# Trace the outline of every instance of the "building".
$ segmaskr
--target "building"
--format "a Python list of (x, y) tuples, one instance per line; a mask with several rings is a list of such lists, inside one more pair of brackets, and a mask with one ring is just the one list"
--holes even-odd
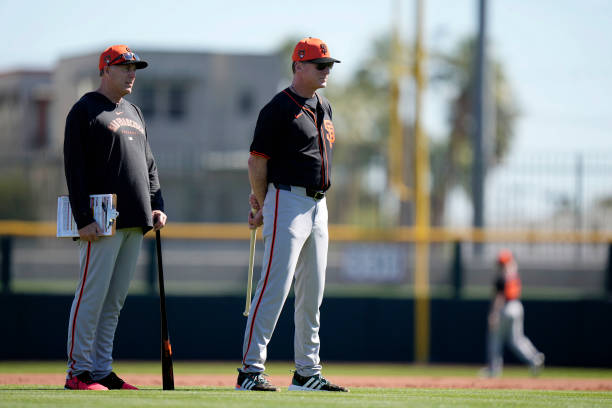
[(48, 146), (49, 132), (49, 106), (52, 98), (51, 83), (51, 71), (23, 71), (0, 72), (0, 151), (4, 153), (29, 153), (43, 150)]
[(54, 173), (58, 165), (57, 155), (49, 154), (50, 138), (50, 106), (53, 99), (52, 73), (48, 71), (17, 70), (0, 74), (0, 192), (0, 218), (36, 219), (41, 217), (45, 211), (44, 200), (39, 200), (33, 197), (39, 195), (44, 196), (50, 192), (50, 187), (47, 182), (49, 175)]

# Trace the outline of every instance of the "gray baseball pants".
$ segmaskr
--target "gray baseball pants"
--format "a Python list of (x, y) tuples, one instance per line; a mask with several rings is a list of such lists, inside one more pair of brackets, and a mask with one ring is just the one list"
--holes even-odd
[(310, 376), (320, 373), (321, 367), (319, 355), (320, 343), (319, 339), (320, 317), (319, 309), (323, 298), (328, 246), (328, 216), (325, 198), (318, 200), (307, 196), (305, 189), (292, 186), (292, 191), (278, 190), (270, 183), (263, 209), (264, 222), (263, 233), (265, 247), (261, 274), (253, 300), (253, 307), (247, 321), (243, 346), (243, 372), (264, 372), (268, 346), (285, 301), (290, 291), (291, 285), (294, 280), (295, 312), (294, 354), (296, 371), (303, 376)]
[(489, 371), (494, 374), (501, 373), (503, 365), (503, 346), (506, 342), (516, 355), (524, 362), (532, 366), (536, 364), (536, 358), (539, 353), (532, 343), (524, 334), (524, 310), (522, 304), (519, 300), (513, 300), (507, 302), (501, 310), (498, 329), (489, 333), (488, 346)]
[(91, 372), (94, 380), (102, 379), (112, 371), (112, 353), (114, 336), (121, 310), (128, 292), (143, 239), (143, 228), (118, 229), (113, 236), (101, 237), (96, 242), (78, 241), (80, 256), (80, 277), (71, 309), (69, 322), (67, 347), (68, 359), (67, 377), (71, 378), (85, 371)]

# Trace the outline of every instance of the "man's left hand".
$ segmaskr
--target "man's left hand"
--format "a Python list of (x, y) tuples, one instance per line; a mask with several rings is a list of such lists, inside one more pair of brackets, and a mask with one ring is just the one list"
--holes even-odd
[(167, 218), (166, 214), (159, 210), (155, 210), (152, 212), (154, 224), (154, 230), (156, 231), (161, 229), (165, 226), (167, 219)]

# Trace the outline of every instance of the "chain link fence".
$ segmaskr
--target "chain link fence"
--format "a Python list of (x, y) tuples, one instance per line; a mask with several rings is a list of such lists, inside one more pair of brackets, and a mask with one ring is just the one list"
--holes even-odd
[[(487, 227), (501, 230), (604, 232), (612, 232), (612, 155), (597, 154), (532, 156), (504, 163), (489, 173), (486, 189)], [(519, 261), (526, 296), (545, 297), (578, 296), (600, 297), (604, 295), (604, 284), (609, 268), (609, 242), (531, 242), (510, 240), (491, 242), (449, 241), (430, 244), (429, 279), (433, 296), (489, 296), (491, 289), (495, 253), (503, 247), (513, 249)], [(354, 242), (337, 241), (332, 234), (327, 275), (327, 293), (342, 296), (411, 296), (414, 273), (414, 243), (396, 242), (379, 238)], [(163, 242), (168, 293), (212, 295), (233, 294), (244, 292), (248, 262), (248, 233), (245, 222), (244, 240), (220, 240), (167, 239)], [(9, 269), (11, 290), (19, 292), (72, 292), (78, 277), (77, 246), (72, 240), (48, 237), (4, 237), (2, 263)], [(65, 192), (62, 160), (38, 156), (4, 158), (1, 163), (0, 182), (2, 189), (0, 219), (55, 221), (57, 195)], [(151, 249), (152, 240), (146, 239), (131, 290), (136, 294), (154, 290), (154, 265)], [(471, 207), (450, 196), (449, 219), (461, 213), (468, 220)], [(175, 174), (172, 178), (172, 194), (165, 199), (169, 204), (182, 198), (180, 177)], [(333, 210), (342, 197), (330, 195), (330, 223), (337, 221)], [(263, 241), (258, 241), (255, 265), (262, 265)], [(198, 188), (191, 174), (185, 189)], [(243, 190), (234, 193), (244, 202), (246, 215), (246, 197)], [(186, 197), (194, 197), (194, 191), (185, 191)], [(216, 200), (203, 193), (202, 199)], [(225, 200), (239, 200), (228, 195)], [(210, 194), (210, 186), (202, 185)], [(345, 205), (360, 205), (359, 201)], [(260, 269), (256, 266), (256, 279)]]

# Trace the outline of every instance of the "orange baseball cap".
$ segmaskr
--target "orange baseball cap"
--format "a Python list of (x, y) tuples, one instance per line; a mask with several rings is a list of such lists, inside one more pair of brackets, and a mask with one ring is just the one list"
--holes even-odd
[(317, 38), (307, 37), (298, 42), (294, 50), (292, 57), (292, 61), (306, 61), (318, 63), (327, 63), (329, 62), (340, 63), (341, 61), (330, 57), (329, 49), (323, 41)]
[(508, 263), (513, 260), (513, 255), (511, 251), (507, 249), (503, 249), (498, 253), (497, 260), (498, 263), (504, 265)]
[(137, 69), (142, 69), (147, 67), (148, 63), (140, 59), (140, 57), (136, 54), (126, 45), (114, 45), (109, 47), (101, 53), (99, 61), (99, 70), (101, 71), (105, 66), (116, 65), (135, 64)]

